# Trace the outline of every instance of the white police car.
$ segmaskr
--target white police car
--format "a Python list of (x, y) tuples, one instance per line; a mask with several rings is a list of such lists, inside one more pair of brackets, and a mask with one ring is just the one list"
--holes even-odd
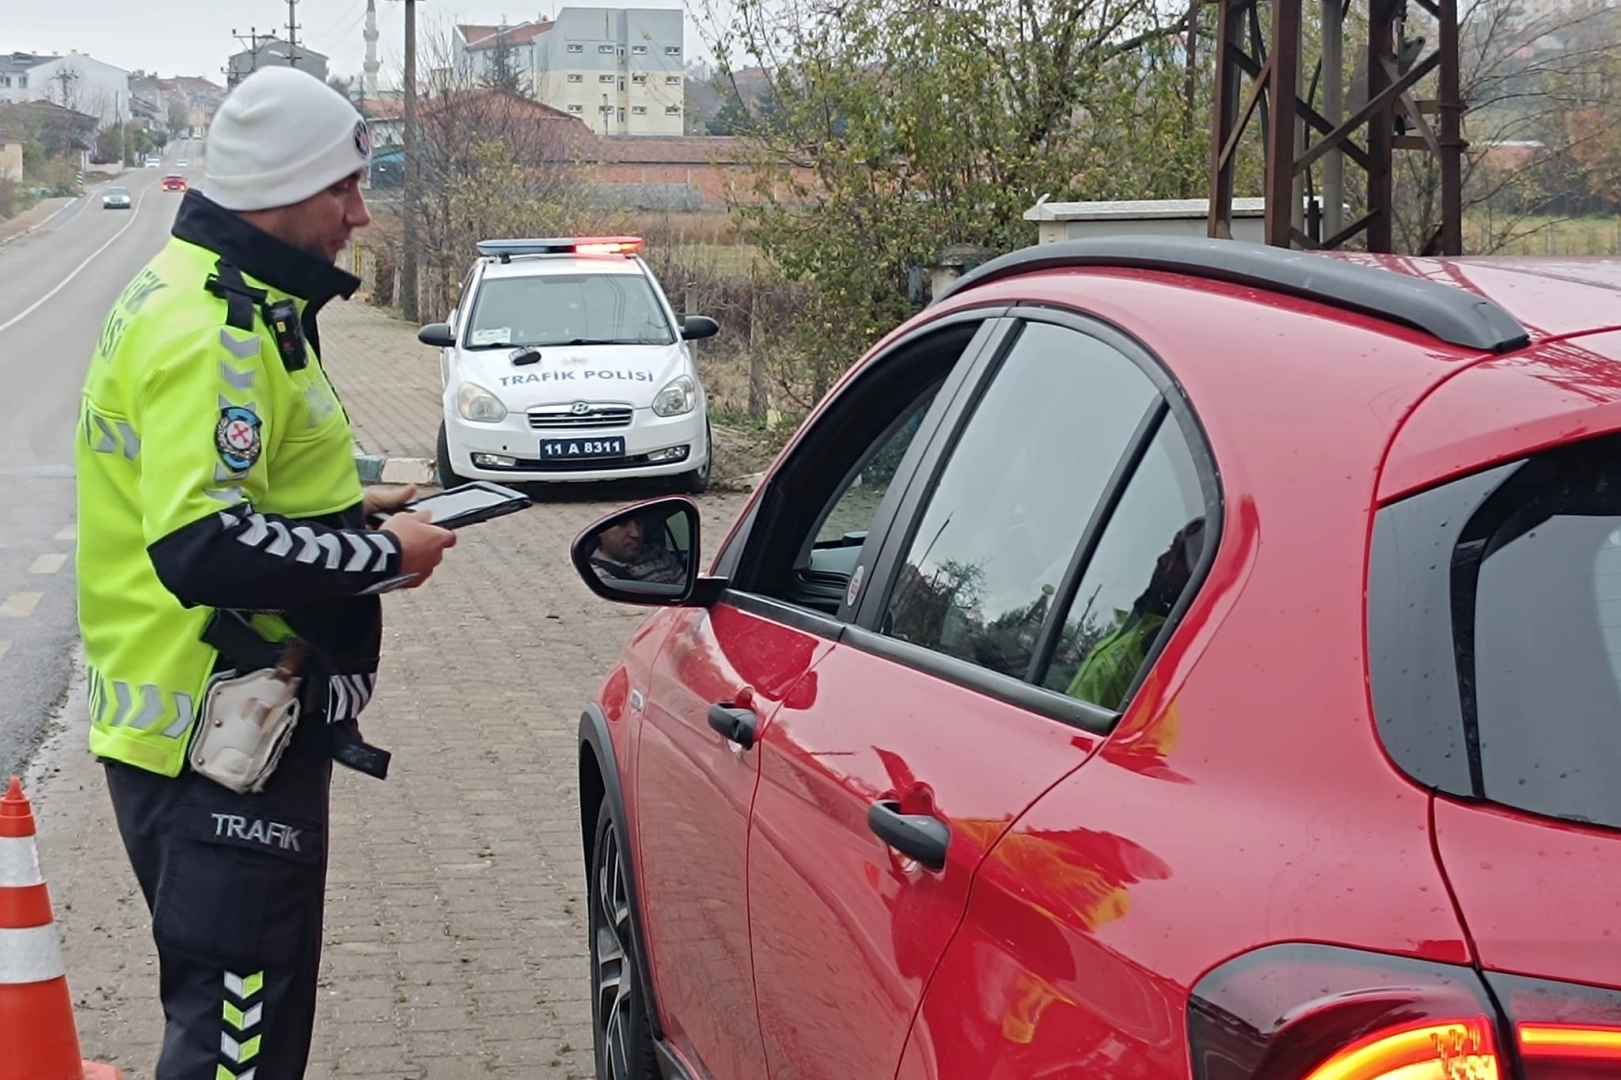
[(716, 334), (719, 324), (706, 316), (677, 317), (652, 273), (639, 256), (640, 238), (609, 237), (485, 240), (448, 322), (422, 326), (418, 340), (440, 348), (444, 411), (437, 453), (440, 482), (448, 487), (464, 479), (569, 482), (668, 477), (687, 493), (705, 490), (710, 480), (711, 445), (705, 393), (686, 342)]

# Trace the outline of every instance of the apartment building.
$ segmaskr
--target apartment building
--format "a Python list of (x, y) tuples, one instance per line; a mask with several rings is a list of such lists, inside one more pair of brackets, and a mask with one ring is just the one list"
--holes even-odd
[(96, 116), (103, 125), (130, 118), (132, 109), (128, 72), (78, 52), (62, 55), (43, 55), (19, 52), (0, 55), (0, 102), (19, 104), (34, 101), (49, 101), (73, 110)]
[(463, 25), (456, 28), (456, 58), (473, 78), (488, 78), (493, 60), (504, 50), (508, 66), (520, 72), (537, 101), (577, 118), (599, 135), (679, 136), (684, 132), (685, 72), (683, 12), (671, 9), (563, 8), (555, 18), (505, 27)]

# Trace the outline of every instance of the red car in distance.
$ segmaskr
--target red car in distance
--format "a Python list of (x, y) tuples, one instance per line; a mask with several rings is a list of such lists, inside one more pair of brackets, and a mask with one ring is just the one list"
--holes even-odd
[(654, 606), (582, 716), (578, 751), (599, 1077), (731, 1080), (1559, 1080), (1621, 1077), (1621, 261), (1330, 257), (1221, 241), (1122, 237), (1044, 245), (998, 259), (971, 273), (865, 356), (804, 423), (700, 576), (697, 507), (672, 496), (615, 513), (579, 536), (572, 553), (584, 580), (603, 597)]
[(175, 174), (164, 176), (160, 183), (161, 190), (165, 192), (178, 192), (185, 193), (188, 189), (188, 182), (185, 176)]

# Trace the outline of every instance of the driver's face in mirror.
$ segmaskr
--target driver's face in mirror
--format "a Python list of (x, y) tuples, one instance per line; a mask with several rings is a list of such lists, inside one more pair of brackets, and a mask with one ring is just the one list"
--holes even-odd
[(604, 555), (616, 562), (623, 563), (634, 562), (641, 553), (643, 541), (643, 525), (640, 519), (634, 518), (604, 530), (599, 542), (599, 546)]
[(682, 584), (686, 581), (688, 553), (682, 543), (672, 535), (671, 525), (686, 525), (679, 517), (667, 520), (656, 515), (631, 518), (602, 530), (598, 536), (596, 550), (590, 560), (601, 580), (621, 580), (673, 585)]

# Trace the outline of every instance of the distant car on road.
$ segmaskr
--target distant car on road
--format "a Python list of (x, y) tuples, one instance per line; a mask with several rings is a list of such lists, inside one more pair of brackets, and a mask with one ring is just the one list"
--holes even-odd
[(103, 209), (131, 209), (132, 201), (130, 193), (126, 187), (114, 186), (105, 189), (102, 199)]
[(188, 183), (186, 177), (175, 174), (171, 174), (164, 177), (161, 182), (161, 190), (168, 192), (184, 192), (188, 190)]
[(444, 403), (436, 460), (442, 483), (450, 487), (463, 478), (514, 482), (598, 481), (666, 477), (684, 492), (702, 492), (709, 484), (712, 454), (705, 393), (687, 342), (717, 333), (718, 323), (702, 315), (677, 316), (653, 274), (638, 255), (643, 241), (632, 237), (486, 240), (478, 244), (479, 255), (448, 322), (423, 326), (418, 340), (440, 347)]
[(176, 162), (177, 167), (183, 168), (188, 166), (189, 162), (185, 159), (181, 159)]
[(161, 158), (155, 155), (149, 155), (144, 162), (144, 166), (148, 168), (156, 168), (161, 166)]

